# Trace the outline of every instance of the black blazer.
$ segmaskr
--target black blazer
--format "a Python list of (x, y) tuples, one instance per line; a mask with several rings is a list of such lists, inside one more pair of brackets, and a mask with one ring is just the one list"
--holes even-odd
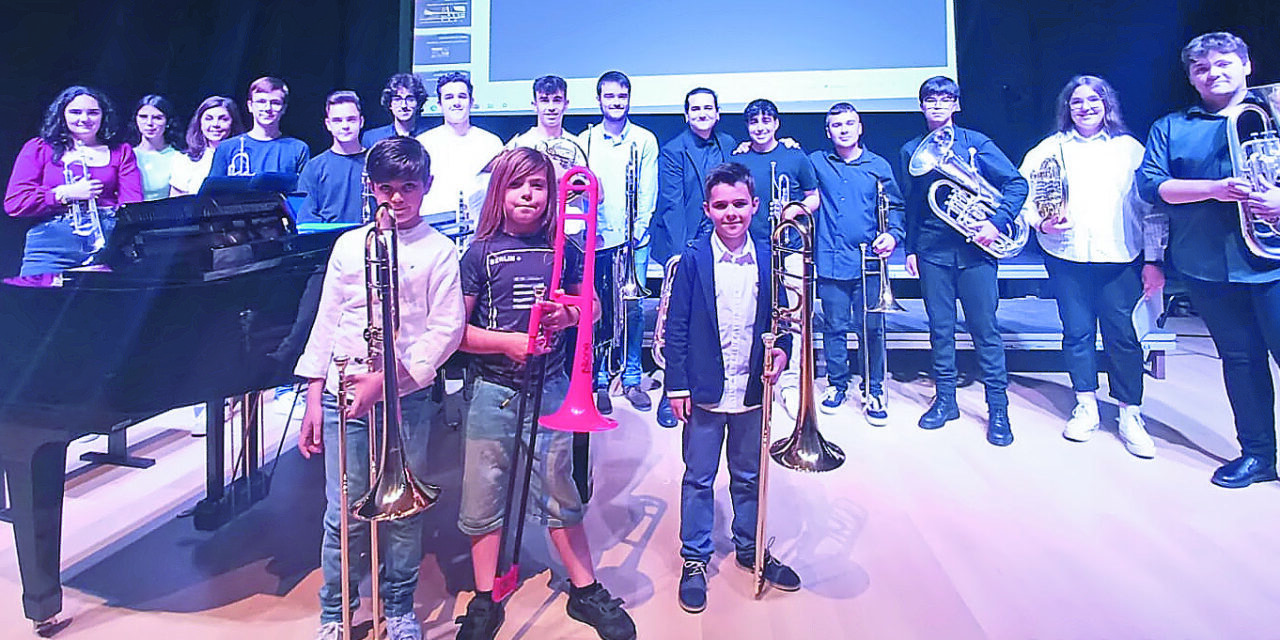
[[(704, 182), (708, 169), (729, 160), (735, 144), (732, 136), (713, 129), (713, 136), (706, 142), (701, 142), (687, 126), (684, 131), (662, 146), (659, 157), (659, 189), (656, 209), (651, 225), (652, 257), (661, 264), (672, 256), (680, 254), (688, 243), (699, 235), (699, 231), (710, 227), (702, 208), (704, 200)], [(703, 148), (708, 142), (711, 148)]]
[[(714, 261), (710, 233), (696, 239), (682, 253), (672, 285), (666, 328), (666, 342), (663, 352), (666, 358), (665, 386), (670, 397), (691, 396), (695, 404), (719, 403), (724, 391), (724, 359), (721, 351), (715, 298)], [(750, 377), (746, 390), (745, 402), (748, 406), (760, 404), (763, 391), (764, 352), (761, 335), (770, 328), (771, 296), (781, 305), (784, 301), (784, 291), (771, 292), (770, 245), (754, 240), (760, 282), (750, 355)], [(790, 354), (791, 335), (783, 333), (776, 346)]]

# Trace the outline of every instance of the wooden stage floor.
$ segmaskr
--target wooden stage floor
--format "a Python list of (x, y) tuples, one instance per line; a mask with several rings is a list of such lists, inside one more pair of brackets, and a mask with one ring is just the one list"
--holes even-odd
[[(1017, 441), (1005, 449), (984, 442), (985, 411), (980, 384), (961, 389), (962, 419), (932, 433), (914, 426), (933, 393), (926, 379), (890, 383), (890, 425), (877, 429), (864, 424), (855, 403), (820, 419), (823, 432), (849, 455), (843, 468), (811, 476), (772, 467), (769, 512), (774, 553), (797, 569), (806, 584), (799, 593), (768, 592), (760, 602), (751, 598), (748, 575), (733, 566), (727, 535), (729, 505), (723, 472), (717, 497), (717, 554), (712, 563), (708, 610), (691, 616), (677, 606), (680, 432), (657, 427), (652, 415), (618, 407), (621, 428), (596, 437), (596, 493), (586, 521), (603, 583), (627, 602), (642, 638), (683, 639), (899, 638), (1098, 639), (1161, 639), (1280, 638), (1280, 482), (1227, 491), (1208, 483), (1213, 468), (1238, 454), (1217, 358), (1197, 321), (1176, 319), (1179, 338), (1164, 381), (1147, 380), (1146, 417), (1159, 451), (1154, 461), (1128, 455), (1115, 435), (1115, 405), (1104, 406), (1104, 430), (1086, 444), (1067, 442), (1059, 433), (1074, 400), (1065, 374), (1013, 375), (1010, 412)], [(319, 460), (302, 461), (290, 432), (269, 499), (218, 532), (196, 533), (188, 519), (174, 517), (194, 502), (203, 487), (203, 441), (189, 437), (190, 409), (173, 411), (132, 433), (140, 453), (159, 459), (150, 470), (104, 468), (73, 470), (68, 479), (63, 558), (67, 612), (76, 619), (58, 638), (106, 640), (141, 638), (311, 638), (317, 625), (318, 556), (323, 474)], [(459, 441), (456, 433), (442, 425), (432, 435), (433, 481), (445, 486), (445, 497), (426, 519), (427, 551), (415, 605), (427, 638), (452, 638), (471, 589), (466, 539), (456, 529)], [(554, 567), (529, 578), (510, 603), (500, 638), (591, 639), (595, 632), (565, 616), (561, 575), (536, 527), (527, 539), (527, 564)], [(0, 629), (6, 639), (26, 637), (11, 534), (0, 530)], [(103, 440), (73, 445), (74, 469), (80, 451), (106, 447)], [(268, 409), (278, 435), (284, 414)]]

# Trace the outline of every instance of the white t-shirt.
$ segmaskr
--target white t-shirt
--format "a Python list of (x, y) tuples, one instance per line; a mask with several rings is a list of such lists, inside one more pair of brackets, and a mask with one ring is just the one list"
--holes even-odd
[(213, 148), (206, 148), (200, 160), (193, 160), (183, 152), (173, 159), (171, 167), (170, 180), (170, 186), (186, 194), (193, 194), (198, 192), (209, 172), (212, 165), (213, 153)]
[[(503, 149), (501, 140), (490, 132), (472, 125), (465, 135), (459, 136), (449, 124), (443, 124), (420, 134), (416, 138), (431, 158), (430, 171), (433, 182), (431, 188), (424, 198), (420, 211), (425, 215), (456, 211), (461, 193), (463, 198), (470, 198), (475, 188), (476, 175)], [(478, 210), (469, 208), (468, 215), (474, 221), (478, 215)]]

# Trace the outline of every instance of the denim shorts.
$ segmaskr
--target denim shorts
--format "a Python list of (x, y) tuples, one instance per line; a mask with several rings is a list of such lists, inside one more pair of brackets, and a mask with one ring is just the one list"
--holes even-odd
[[(516, 390), (479, 378), (475, 382), (463, 440), (464, 473), (458, 524), (463, 533), (473, 536), (484, 535), (502, 527), (506, 502), (519, 399)], [(572, 477), (572, 434), (539, 427), (530, 488), (529, 513), (535, 520), (551, 528), (562, 528), (582, 523), (584, 508)], [(548, 415), (560, 407), (568, 388), (568, 378), (559, 372), (549, 374), (544, 386), (541, 412)], [(523, 436), (527, 443), (527, 425)]]

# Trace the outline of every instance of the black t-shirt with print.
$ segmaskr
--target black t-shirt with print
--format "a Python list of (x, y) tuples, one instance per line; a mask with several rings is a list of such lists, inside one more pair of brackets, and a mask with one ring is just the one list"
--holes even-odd
[[(476, 298), (469, 324), (491, 330), (527, 333), (531, 306), (535, 297), (535, 285), (545, 286), (549, 297), (554, 253), (545, 234), (521, 237), (499, 232), (493, 237), (474, 241), (463, 256), (460, 269), (463, 295)], [(477, 374), (492, 382), (513, 388), (520, 384), (522, 366), (501, 354), (475, 354), (472, 359)], [(582, 282), (582, 253), (571, 243), (567, 243), (561, 288), (569, 289)], [(564, 370), (565, 351), (562, 333), (556, 335), (547, 358), (547, 372)]]

